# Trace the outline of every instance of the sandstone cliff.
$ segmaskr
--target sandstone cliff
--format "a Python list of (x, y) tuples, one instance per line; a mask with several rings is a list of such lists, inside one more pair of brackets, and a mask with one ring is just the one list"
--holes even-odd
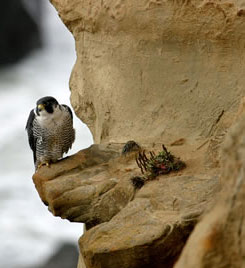
[[(97, 268), (188, 267), (245, 267), (244, 224), (244, 131), (243, 102), (245, 75), (244, 71), (245, 21), (245, 1), (211, 1), (127, 0), (104, 1), (86, 0), (52, 0), (62, 20), (73, 34), (76, 42), (77, 60), (71, 75), (71, 102), (77, 116), (88, 125), (97, 144), (51, 166), (41, 168), (33, 177), (37, 189), (42, 200), (53, 214), (73, 221), (86, 223), (87, 231), (79, 240), (80, 252), (79, 267)], [(135, 161), (138, 152), (120, 153), (128, 140), (136, 140), (145, 151), (159, 152), (163, 142), (169, 150), (186, 163), (185, 169), (155, 178), (139, 188), (132, 184), (131, 177), (142, 175)], [(222, 154), (223, 142), (227, 135), (226, 142)], [(240, 112), (236, 112), (241, 101)]]
[(84, 1), (78, 0), (52, 0), (63, 21), (73, 34), (76, 41), (77, 60), (73, 70), (70, 83), (71, 91), (71, 103), (78, 117), (82, 119), (92, 131), (95, 143), (108, 142), (124, 142), (132, 139), (142, 142), (164, 142), (186, 137), (192, 142), (199, 138), (210, 137), (214, 132), (221, 115), (223, 120), (227, 119), (239, 103), (240, 96), (244, 95), (244, 70), (245, 18), (244, 1), (223, 1), (217, 0), (207, 1), (199, 0), (191, 1), (147, 0), (143, 1), (137, 0), (124, 1), (120, 0), (105, 0), (101, 1), (91, 0)]

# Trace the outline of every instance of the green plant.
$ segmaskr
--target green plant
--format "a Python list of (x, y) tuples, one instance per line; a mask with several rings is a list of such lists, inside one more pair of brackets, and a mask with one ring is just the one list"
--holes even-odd
[(149, 152), (150, 156), (147, 157), (145, 151), (139, 153), (136, 157), (136, 162), (142, 173), (146, 178), (151, 179), (152, 179), (159, 175), (167, 174), (172, 171), (177, 171), (183, 169), (186, 165), (184, 162), (167, 151), (166, 147), (162, 144), (163, 151), (159, 152), (157, 155), (152, 151)]

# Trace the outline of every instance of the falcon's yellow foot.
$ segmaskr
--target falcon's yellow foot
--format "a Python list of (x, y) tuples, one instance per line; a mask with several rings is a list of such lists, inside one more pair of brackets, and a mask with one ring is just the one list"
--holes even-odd
[(42, 167), (42, 166), (46, 166), (49, 167), (50, 166), (50, 162), (42, 162), (44, 163), (40, 163), (37, 168), (38, 169)]

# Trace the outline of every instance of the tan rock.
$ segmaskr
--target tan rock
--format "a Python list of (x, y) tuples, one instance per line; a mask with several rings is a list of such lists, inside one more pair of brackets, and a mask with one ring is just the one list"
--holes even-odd
[(183, 138), (193, 143), (198, 138), (209, 137), (213, 135), (218, 125), (222, 124), (221, 118), (229, 121), (237, 107), (241, 96), (245, 94), (245, 69), (244, 56), (245, 32), (244, 1), (237, 1), (233, 0), (223, 1), (215, 0), (211, 1), (197, 0), (184, 1), (140, 0), (106, 0), (102, 1), (90, 0), (51, 0), (58, 11), (61, 18), (73, 34), (76, 42), (77, 60), (73, 70), (70, 82), (71, 92), (71, 103), (78, 117), (88, 125), (96, 143), (107, 142), (125, 142), (132, 139), (142, 142), (171, 142)]
[(243, 113), (242, 118), (232, 129), (226, 139), (223, 158), (223, 173), (221, 177), (221, 181), (223, 186), (223, 190), (217, 203), (196, 227), (189, 239), (178, 262), (174, 267), (176, 268), (217, 267), (215, 268), (228, 267), (238, 268), (245, 267), (245, 225), (244, 221), (245, 217), (245, 160), (245, 118)]
[[(55, 215), (73, 221), (86, 223), (88, 228), (99, 223), (107, 221), (125, 206), (134, 195), (135, 190), (130, 180), (123, 164), (125, 158), (120, 156), (120, 152), (122, 145), (117, 145), (93, 145), (89, 148), (81, 151), (75, 155), (51, 165), (51, 167), (43, 167), (34, 174), (33, 180), (43, 202), (49, 206), (49, 210)], [(137, 169), (135, 164), (134, 169)]]
[[(94, 145), (54, 164), (49, 167), (44, 166), (34, 174), (33, 179), (41, 198), (54, 215), (73, 221), (86, 223), (87, 230), (80, 240), (80, 254), (79, 267), (100, 267), (111, 268), (115, 267), (126, 268), (143, 267), (147, 265), (153, 267), (158, 267), (163, 264), (167, 267), (171, 267), (181, 252), (186, 240), (200, 216), (214, 198), (216, 193), (219, 189), (219, 182), (214, 169), (210, 170), (208, 175), (203, 166), (203, 160), (198, 151), (194, 154), (187, 153), (192, 147), (185, 145), (172, 147), (172, 153), (178, 156), (177, 152), (182, 152), (183, 158), (187, 165), (185, 169), (159, 177), (152, 181), (148, 181), (140, 190), (134, 187), (131, 181), (132, 176), (140, 176), (140, 170), (136, 164), (135, 157), (136, 152), (121, 155), (123, 144), (110, 144), (108, 145)], [(157, 153), (162, 146), (157, 145), (153, 148)]]
[(87, 268), (118, 268), (167, 267), (172, 267), (183, 247), (198, 218), (206, 207), (208, 201), (212, 200), (218, 187), (218, 181), (217, 177), (196, 176), (159, 177), (159, 180), (150, 182), (143, 187), (136, 195), (135, 199), (132, 201), (108, 222), (97, 226), (88, 231), (80, 238), (79, 245)]

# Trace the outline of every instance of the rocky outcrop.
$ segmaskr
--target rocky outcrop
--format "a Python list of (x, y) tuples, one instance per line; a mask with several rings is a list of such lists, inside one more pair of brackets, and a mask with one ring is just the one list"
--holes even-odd
[[(64, 22), (73, 34), (76, 42), (77, 59), (70, 81), (72, 105), (78, 117), (88, 125), (97, 144), (49, 167), (43, 167), (32, 177), (41, 198), (55, 216), (86, 224), (87, 230), (79, 240), (80, 253), (79, 268), (100, 268), (189, 267), (244, 267), (244, 207), (243, 140), (245, 124), (237, 118), (243, 114), (244, 101), (238, 116), (237, 110), (241, 97), (245, 94), (244, 56), (245, 34), (244, 1), (204, 1), (118, 0), (110, 1), (52, 0)], [(143, 176), (135, 160), (137, 152), (128, 152), (123, 147), (126, 140), (137, 140), (146, 152), (159, 152), (162, 142), (175, 155), (186, 163), (186, 168), (145, 181), (144, 185), (133, 184), (131, 178)], [(240, 122), (229, 135), (229, 129), (236, 120)], [(226, 135), (228, 135), (222, 161), (222, 145)]]
[(217, 190), (218, 181), (217, 177), (195, 176), (182, 175), (165, 178), (161, 177), (156, 181), (149, 183), (139, 191), (131, 202), (108, 222), (97, 226), (84, 234), (80, 239), (79, 243), (81, 252), (85, 260), (86, 266), (90, 268), (105, 267), (143, 268), (144, 267), (172, 267), (180, 253), (188, 237), (207, 204), (213, 198), (215, 190)]
[(113, 145), (94, 145), (87, 149), (83, 150), (75, 155), (64, 160), (60, 163), (56, 165), (52, 165), (51, 169), (47, 168), (43, 168), (35, 174), (33, 178), (37, 189), (43, 202), (49, 206), (49, 210), (55, 215), (73, 221), (86, 223), (87, 228), (109, 220), (129, 202), (134, 196), (134, 188), (126, 171), (125, 173), (125, 167), (130, 168), (123, 163), (126, 159), (118, 159), (120, 146), (115, 144)]
[[(165, 175), (160, 176), (150, 181), (146, 181), (144, 186), (139, 189), (132, 182), (131, 177), (142, 176), (139, 168), (136, 163), (135, 158), (139, 152), (135, 151), (121, 154), (123, 144), (110, 144), (106, 145), (94, 145), (87, 149), (83, 150), (72, 156), (48, 167), (43, 167), (32, 177), (42, 200), (53, 214), (72, 221), (86, 223), (87, 230), (79, 241), (81, 257), (87, 267), (125, 268), (152, 267), (172, 267), (199, 218), (214, 199), (220, 187), (218, 177), (213, 169), (205, 172), (203, 155), (198, 152), (194, 154), (182, 154), (187, 165), (185, 169)], [(171, 148), (176, 155), (191, 148), (184, 146)], [(155, 153), (161, 149), (161, 145), (155, 145), (154, 149)], [(143, 146), (147, 153), (147, 145)]]

